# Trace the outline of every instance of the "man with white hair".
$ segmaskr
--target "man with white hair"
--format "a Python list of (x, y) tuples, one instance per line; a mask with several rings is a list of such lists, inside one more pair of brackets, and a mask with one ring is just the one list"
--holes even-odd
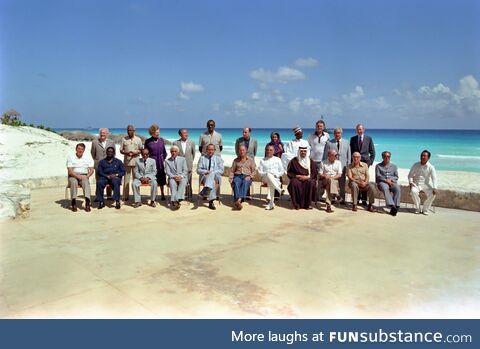
[(303, 131), (301, 127), (298, 126), (292, 129), (294, 134), (295, 138), (287, 143), (285, 147), (285, 150), (281, 157), (284, 168), (287, 168), (289, 163), (293, 158), (297, 157), (300, 146), (301, 147), (305, 148), (307, 152), (307, 156), (311, 155), (310, 154), (310, 146), (307, 140), (303, 139)]
[[(429, 210), (434, 200), (437, 193), (437, 180), (435, 168), (429, 161), (431, 154), (428, 150), (423, 150), (420, 156), (420, 162), (415, 163), (412, 167), (408, 175), (409, 185), (410, 183), (411, 196), (415, 206), (415, 213), (418, 214), (421, 212), (425, 215), (429, 215)], [(424, 201), (423, 210), (420, 210), (420, 192), (424, 192), (428, 198)]]
[(180, 206), (180, 203), (183, 199), (184, 201), (185, 189), (188, 182), (188, 168), (187, 163), (184, 157), (178, 156), (179, 152), (179, 146), (173, 145), (170, 150), (171, 155), (172, 156), (165, 161), (165, 172), (169, 179), (169, 185), (171, 193), (171, 198), (170, 202), (172, 210), (178, 210)]
[(199, 175), (200, 184), (204, 184), (204, 187), (200, 193), (200, 196), (208, 197), (209, 203), (208, 209), (215, 210), (214, 200), (217, 199), (217, 188), (219, 188), (221, 183), (221, 177), (224, 171), (224, 166), (223, 161), (220, 156), (214, 154), (216, 148), (214, 144), (208, 144), (206, 147), (206, 154), (201, 156), (197, 164), (197, 172)]
[(367, 211), (374, 212), (373, 204), (374, 202), (374, 184), (369, 182), (369, 174), (368, 165), (361, 161), (361, 154), (358, 152), (354, 152), (352, 155), (352, 164), (350, 164), (347, 171), (347, 175), (349, 180), (349, 184), (352, 194), (353, 202), (352, 211), (357, 211), (357, 204), (360, 191), (368, 194), (368, 206)]
[(275, 189), (281, 194), (283, 194), (283, 190), (281, 188), (281, 184), (280, 180), (282, 176), (285, 172), (285, 170), (281, 161), (280, 158), (274, 156), (274, 145), (267, 145), (265, 151), (265, 157), (261, 159), (258, 167), (258, 172), (260, 175), (263, 183), (266, 183), (268, 187), (267, 199), (269, 202), (265, 210), (272, 210), (274, 207), (274, 201)]
[[(95, 177), (97, 182), (99, 179), (98, 169), (98, 165), (100, 161), (106, 158), (106, 152), (107, 148), (112, 147), (115, 149), (115, 144), (112, 140), (108, 139), (109, 132), (109, 128), (99, 128), (99, 137), (94, 139), (91, 146), (91, 156), (94, 161)], [(107, 189), (107, 198), (111, 198), (112, 194), (112, 190), (109, 186)]]
[(297, 210), (301, 208), (306, 209), (310, 209), (312, 200), (316, 201), (317, 175), (317, 170), (315, 162), (308, 157), (308, 147), (300, 146), (298, 150), (298, 155), (289, 162), (287, 170), (287, 174), (290, 180), (288, 187), (288, 189), (292, 202), (293, 208)]
[(326, 212), (330, 213), (333, 212), (331, 206), (331, 195), (338, 195), (339, 189), (339, 184), (338, 180), (342, 175), (342, 169), (341, 162), (337, 158), (337, 154), (336, 150), (332, 149), (328, 151), (327, 160), (323, 161), (321, 165), (319, 173), (319, 177), (321, 181), (322, 188), (326, 189), (326, 206)]
[(234, 197), (235, 207), (238, 211), (242, 209), (242, 201), (246, 198), (247, 194), (256, 172), (256, 165), (253, 159), (247, 155), (247, 147), (243, 144), (239, 146), (239, 156), (235, 159), (233, 161), (230, 173), (229, 180), (232, 186)]

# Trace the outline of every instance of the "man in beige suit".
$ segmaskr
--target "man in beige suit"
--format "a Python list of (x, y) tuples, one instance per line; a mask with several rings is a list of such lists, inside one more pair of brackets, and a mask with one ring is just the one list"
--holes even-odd
[(191, 187), (193, 162), (195, 157), (195, 144), (192, 140), (188, 139), (188, 130), (185, 128), (183, 128), (178, 131), (180, 138), (172, 143), (179, 148), (179, 152), (178, 156), (184, 157), (187, 163), (188, 175), (188, 183), (190, 184), (187, 191), (188, 191), (187, 196), (190, 197), (192, 196)]
[(120, 153), (124, 155), (124, 162), (126, 173), (124, 178), (123, 189), (123, 200), (128, 202), (129, 198), (129, 193), (130, 181), (133, 176), (136, 164), (136, 161), (139, 157), (143, 148), (142, 140), (137, 136), (135, 134), (135, 127), (132, 125), (127, 125), (127, 135), (122, 139), (120, 147)]
[[(99, 137), (92, 141), (91, 152), (92, 159), (94, 160), (95, 176), (97, 182), (99, 178), (97, 171), (99, 162), (106, 158), (106, 149), (112, 146), (115, 150), (115, 144), (112, 140), (108, 139), (109, 132), (108, 128), (99, 128)], [(107, 197), (111, 197), (112, 193), (111, 188), (107, 188)]]

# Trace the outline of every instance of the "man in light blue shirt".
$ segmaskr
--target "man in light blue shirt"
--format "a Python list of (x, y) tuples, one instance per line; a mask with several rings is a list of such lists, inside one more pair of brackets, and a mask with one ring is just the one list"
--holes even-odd
[(171, 193), (171, 198), (170, 202), (172, 210), (177, 210), (180, 206), (180, 201), (184, 200), (185, 193), (185, 189), (188, 182), (188, 168), (187, 163), (184, 157), (178, 156), (179, 152), (179, 147), (173, 145), (170, 150), (171, 155), (172, 156), (165, 161), (165, 168), (166, 174), (169, 179), (169, 185)]
[(376, 165), (375, 169), (376, 181), (378, 189), (383, 192), (385, 199), (387, 205), (391, 208), (390, 213), (392, 216), (396, 216), (400, 206), (401, 189), (398, 183), (398, 169), (396, 165), (390, 162), (391, 157), (391, 153), (388, 151), (383, 151), (382, 156), (383, 162)]
[(204, 184), (204, 188), (199, 194), (204, 197), (208, 197), (209, 203), (209, 208), (213, 210), (216, 209), (213, 202), (217, 197), (217, 187), (216, 183), (218, 183), (218, 188), (220, 187), (221, 179), (224, 169), (223, 161), (219, 155), (215, 155), (215, 145), (209, 144), (206, 149), (206, 154), (201, 156), (198, 162), (197, 167), (197, 172), (200, 178), (200, 183)]

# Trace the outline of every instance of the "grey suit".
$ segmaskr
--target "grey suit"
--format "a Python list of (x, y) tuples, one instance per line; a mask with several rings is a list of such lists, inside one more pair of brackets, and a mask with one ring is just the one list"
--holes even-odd
[[(171, 202), (177, 202), (184, 199), (185, 195), (185, 189), (188, 182), (188, 169), (187, 162), (185, 158), (180, 156), (176, 156), (175, 158), (169, 157), (165, 162), (165, 170), (166, 174), (169, 178), (169, 185), (171, 193)], [(181, 176), (180, 182), (178, 182), (172, 177)]]
[(221, 177), (224, 171), (224, 166), (223, 161), (220, 156), (214, 155), (210, 158), (206, 155), (202, 155), (199, 160), (197, 166), (197, 172), (199, 176), (200, 183), (204, 183), (205, 187), (212, 189), (207, 200), (214, 200), (217, 196), (215, 183), (217, 182), (219, 188), (221, 184)]
[(182, 144), (181, 140), (180, 139), (173, 142), (173, 145), (176, 145), (179, 149), (179, 156), (184, 157), (187, 163), (188, 173), (191, 174), (193, 166), (194, 159), (195, 157), (195, 144), (192, 140), (188, 139), (187, 138), (185, 152), (183, 151)]
[(325, 145), (323, 157), (323, 162), (327, 159), (329, 150), (333, 150), (337, 151), (337, 159), (341, 162), (342, 168), (342, 175), (339, 179), (340, 194), (339, 194), (342, 199), (345, 200), (345, 196), (346, 176), (347, 167), (351, 162), (351, 151), (350, 144), (346, 139), (341, 138), (338, 145), (336, 139), (332, 139), (328, 141)]
[[(250, 136), (249, 143), (247, 150), (247, 154), (250, 158), (254, 159), (257, 153), (258, 145), (257, 140), (251, 137)], [(245, 144), (245, 142), (244, 137), (241, 137), (236, 140), (235, 147), (235, 151), (238, 158), (239, 155), (239, 149), (240, 145)]]
[(94, 167), (96, 171), (98, 164), (98, 163), (106, 157), (106, 149), (110, 147), (116, 148), (115, 144), (112, 140), (108, 139), (106, 141), (106, 146), (104, 147), (97, 137), (96, 139), (92, 140), (91, 153), (92, 158), (94, 161)]
[(134, 172), (135, 178), (132, 183), (133, 193), (134, 191), (134, 199), (136, 203), (141, 202), (140, 188), (142, 184), (140, 180), (142, 178), (150, 178), (149, 184), (151, 185), (151, 189), (150, 200), (155, 201), (157, 190), (158, 185), (156, 179), (157, 169), (155, 160), (151, 158), (147, 158), (146, 163), (144, 162), (143, 158), (136, 159), (136, 164)]

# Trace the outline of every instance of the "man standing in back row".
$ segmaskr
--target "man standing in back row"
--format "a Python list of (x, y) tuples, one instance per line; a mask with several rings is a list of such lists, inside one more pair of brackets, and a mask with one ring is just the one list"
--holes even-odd
[(136, 163), (136, 161), (139, 157), (143, 148), (142, 140), (137, 136), (135, 134), (135, 127), (132, 125), (127, 125), (127, 135), (122, 139), (120, 147), (120, 153), (124, 155), (124, 164), (126, 173), (125, 174), (123, 185), (123, 201), (129, 201), (129, 191), (131, 178), (133, 180)]
[[(350, 141), (351, 154), (356, 152), (360, 153), (361, 157), (361, 162), (365, 163), (369, 167), (373, 164), (375, 157), (375, 149), (374, 144), (372, 138), (364, 134), (365, 129), (363, 124), (357, 124), (356, 129), (357, 135), (352, 137)], [(359, 201), (361, 198), (363, 206), (366, 206), (366, 200), (367, 196), (366, 192), (361, 192), (360, 194)]]
[(223, 150), (223, 146), (222, 135), (215, 131), (215, 121), (210, 119), (207, 123), (207, 131), (201, 134), (199, 141), (199, 151), (202, 155), (206, 155), (207, 151), (207, 146), (212, 143), (215, 147), (215, 155), (221, 156), (221, 151)]
[[(91, 155), (94, 162), (95, 178), (97, 182), (99, 180), (98, 167), (99, 162), (105, 158), (107, 154), (106, 153), (107, 148), (112, 147), (115, 149), (115, 144), (112, 140), (108, 139), (109, 132), (108, 128), (99, 128), (99, 137), (94, 139), (91, 146)], [(107, 188), (107, 198), (110, 198), (112, 196), (112, 192), (111, 188)]]
[(187, 163), (188, 173), (188, 183), (189, 183), (187, 196), (190, 197), (192, 196), (191, 186), (192, 180), (192, 172), (193, 164), (195, 157), (195, 143), (187, 137), (189, 137), (188, 130), (185, 128), (181, 128), (178, 132), (181, 138), (172, 143), (179, 148), (179, 152), (178, 156), (184, 157)]

